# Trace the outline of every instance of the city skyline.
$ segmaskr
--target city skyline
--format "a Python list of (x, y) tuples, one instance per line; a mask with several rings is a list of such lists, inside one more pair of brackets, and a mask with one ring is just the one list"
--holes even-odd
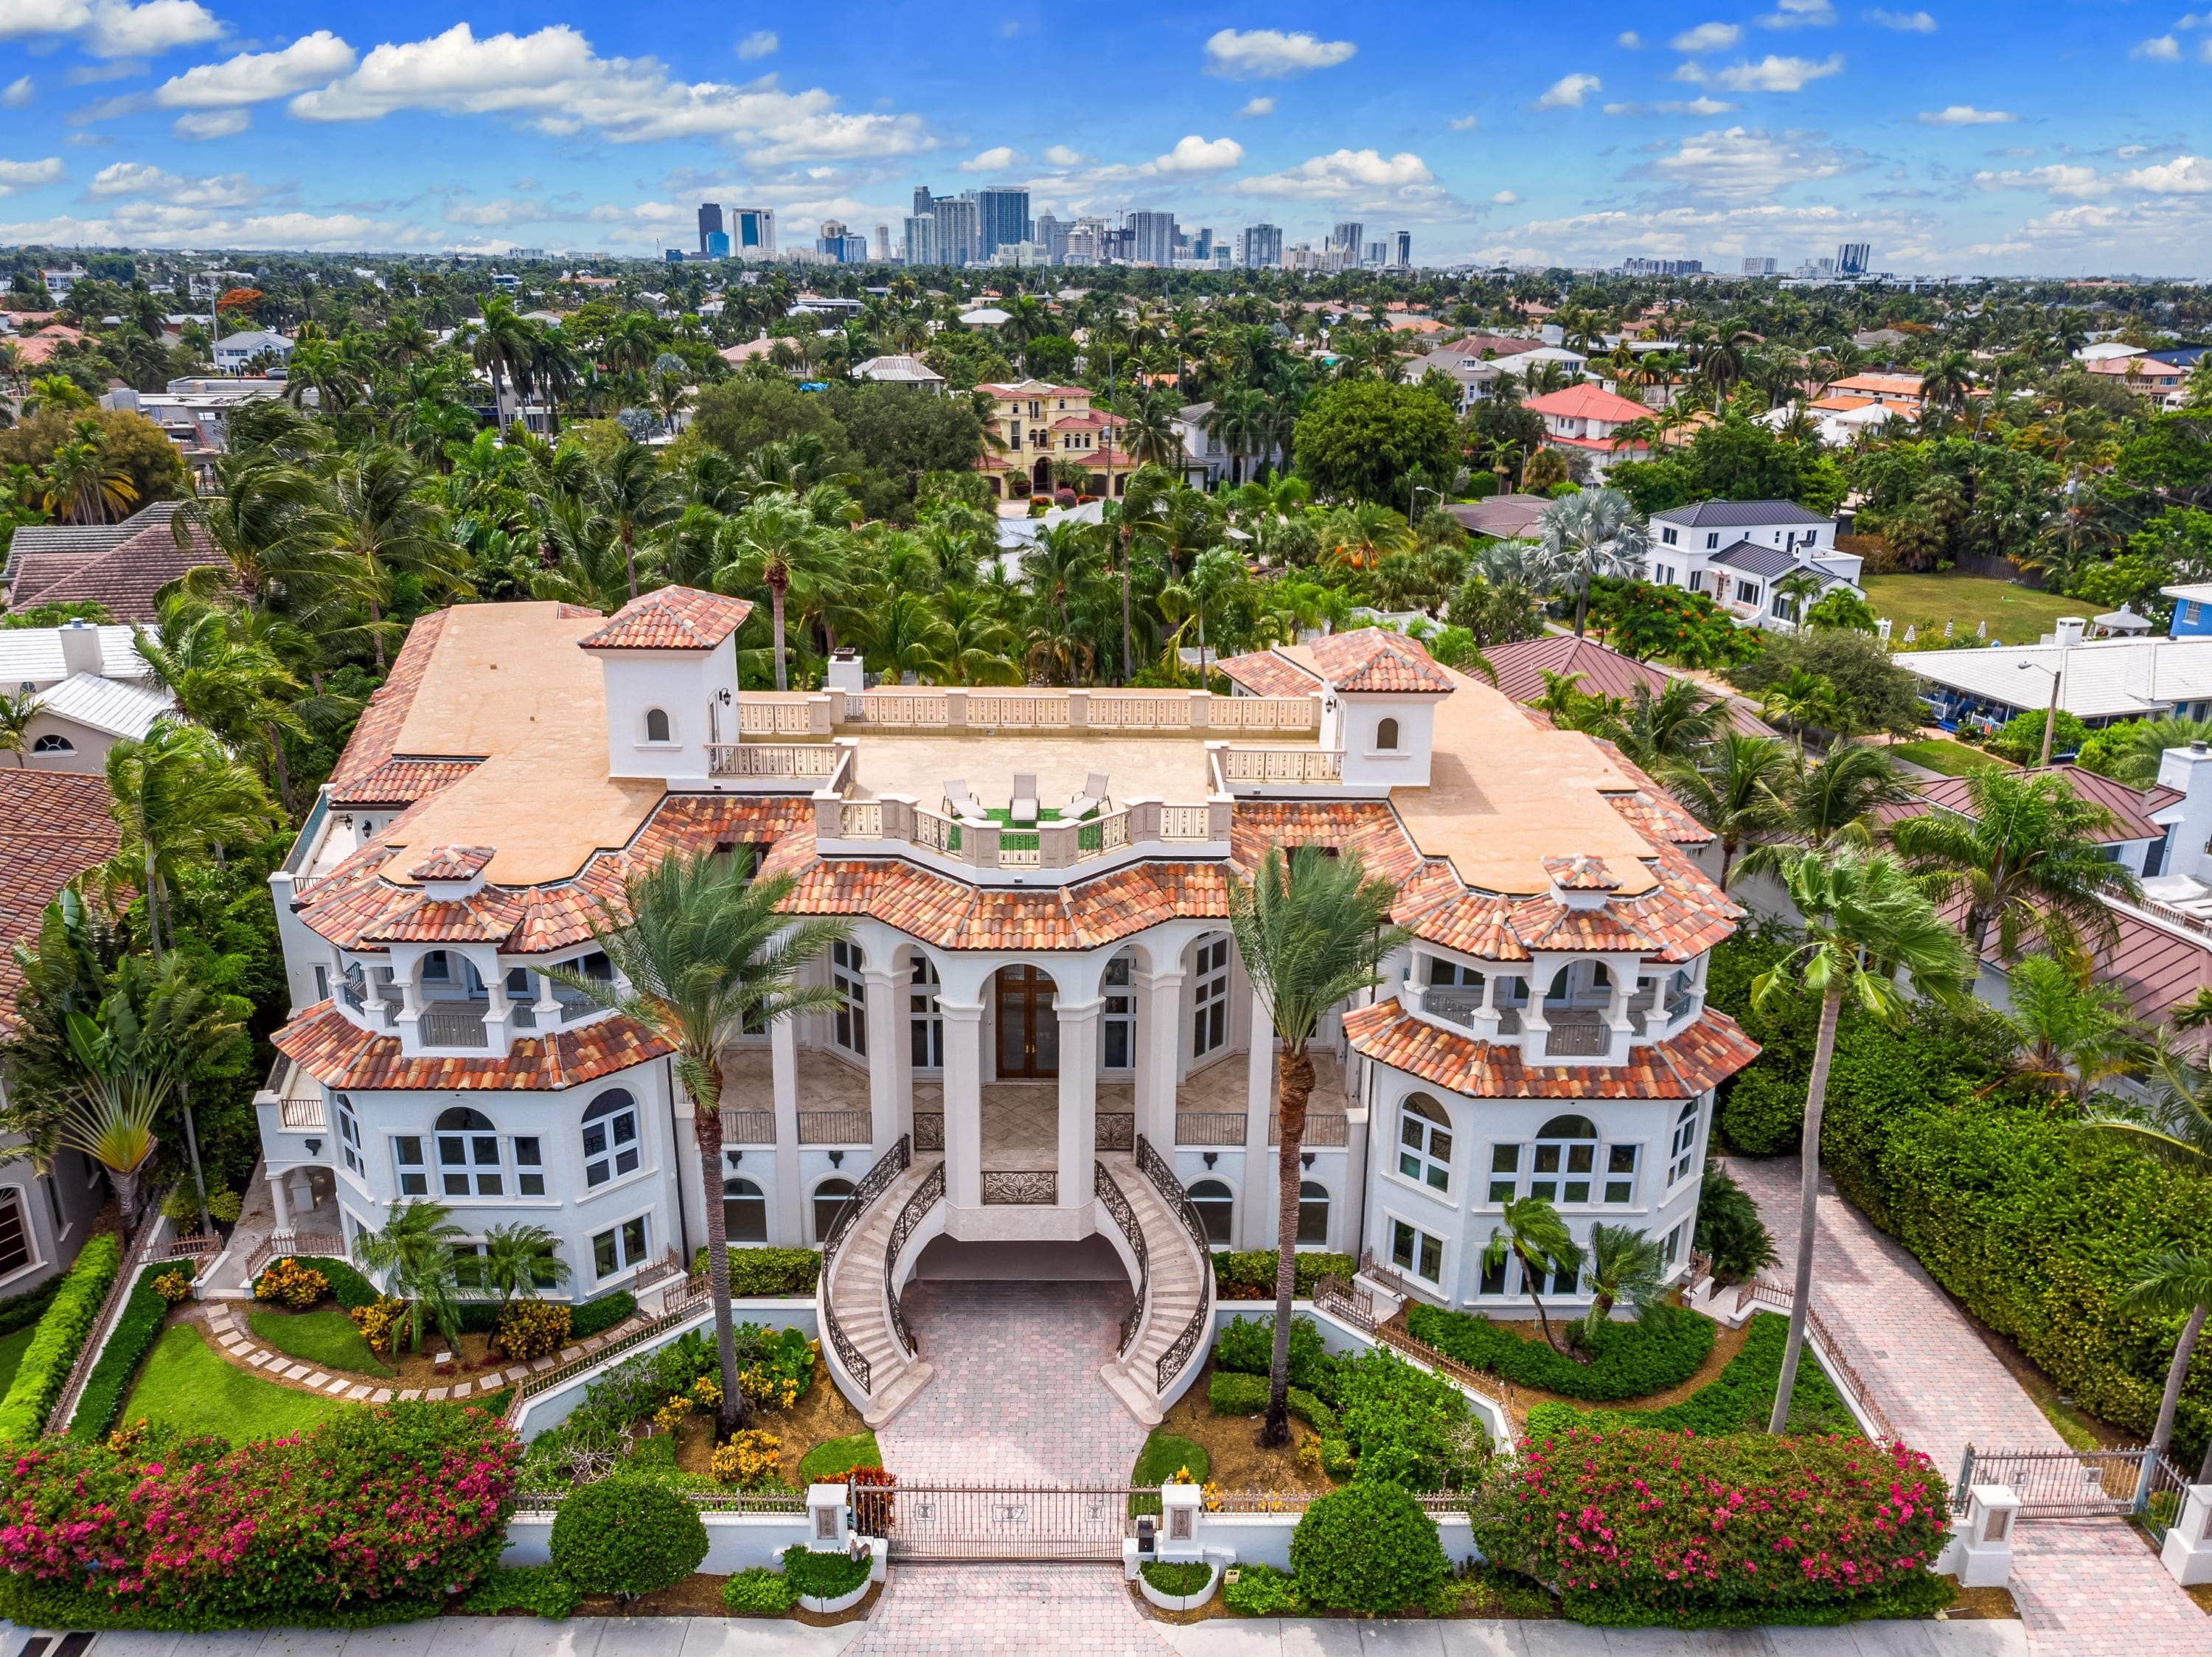
[[(1346, 7), (1279, 17), (1224, 12), (1131, 14), (1100, 39), (1015, 17), (966, 34), (929, 10), (853, 9), (813, 29), (677, 8), (611, 17), (397, 5), (371, 17), (249, 0), (61, 0), (0, 9), (0, 242), (501, 253), (520, 245), (637, 256), (695, 246), (697, 203), (743, 201), (772, 210), (803, 247), (825, 219), (897, 238), (916, 186), (1028, 193), (1032, 220), (1163, 212), (1230, 239), (1260, 223), (1319, 247), (1340, 221), (1413, 235), (1420, 262), (1613, 265), (1628, 257), (1694, 261), (1729, 274), (1755, 257), (1791, 268), (1860, 241), (1899, 273), (2191, 272), (2212, 264), (2212, 136), (2195, 132), (2212, 30), (2197, 15), (2106, 7), (2001, 15), (1987, 3), (1865, 9), (1824, 0), (1651, 8), (1636, 24), (1562, 31), (1535, 17), (1414, 12), (1386, 34)], [(1453, 66), (1470, 45), (1510, 69), (1472, 88)], [(1094, 76), (1116, 88), (1110, 100), (1037, 91)]]

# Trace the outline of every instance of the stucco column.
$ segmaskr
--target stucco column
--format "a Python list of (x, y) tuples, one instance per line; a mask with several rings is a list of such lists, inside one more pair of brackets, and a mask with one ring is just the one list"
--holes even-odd
[(770, 1024), (772, 1089), (776, 1151), (775, 1208), (777, 1236), (785, 1246), (803, 1246), (807, 1240), (803, 1221), (803, 1197), (798, 1131), (796, 1024), (789, 1015), (775, 1018)]
[(892, 970), (870, 967), (865, 971), (872, 1154), (871, 1162), (890, 1148), (901, 1131), (901, 1061), (909, 1057), (903, 1028), (906, 1020), (904, 975)]
[(1057, 1004), (1060, 1054), (1056, 1164), (1058, 1205), (1063, 1209), (1086, 1207), (1093, 1201), (1096, 1089), (1103, 998), (1080, 1002), (1060, 1002)]
[(945, 1046), (943, 1095), (949, 1201), (956, 1209), (981, 1207), (981, 1028), (983, 1004), (955, 1002), (940, 997), (939, 1008), (945, 1021)]
[(1245, 1247), (1270, 1248), (1275, 1243), (1275, 1148), (1268, 1139), (1276, 1080), (1273, 1030), (1271, 1017), (1256, 990), (1250, 997), (1243, 1212)]
[(283, 1185), (283, 1176), (272, 1172), (265, 1176), (270, 1188), (275, 1219), (275, 1230), (281, 1232), (292, 1229), (292, 1223), (288, 1197)]
[(1187, 975), (1179, 966), (1148, 974), (1139, 972), (1133, 975), (1138, 1002), (1134, 1104), (1138, 1131), (1146, 1136), (1163, 1156), (1171, 1158), (1174, 1143), (1178, 1053), (1180, 1046), (1182, 997)]

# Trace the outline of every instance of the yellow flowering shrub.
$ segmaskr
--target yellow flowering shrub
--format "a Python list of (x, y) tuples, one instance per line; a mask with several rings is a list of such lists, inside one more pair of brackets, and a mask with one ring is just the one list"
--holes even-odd
[(673, 1435), (692, 1408), (692, 1399), (683, 1394), (670, 1395), (665, 1404), (653, 1416), (654, 1423), (662, 1432)]
[(715, 1409), (722, 1403), (722, 1392), (719, 1380), (712, 1375), (702, 1375), (694, 1380), (690, 1391), (694, 1402), (702, 1409)]
[(527, 1361), (556, 1353), (568, 1341), (572, 1326), (572, 1309), (568, 1304), (534, 1300), (512, 1301), (500, 1313), (495, 1334), (502, 1350), (510, 1360)]
[(307, 1310), (330, 1292), (328, 1280), (321, 1272), (286, 1256), (272, 1262), (258, 1280), (254, 1291), (257, 1300), (276, 1301), (293, 1310)]
[(189, 1267), (181, 1267), (155, 1278), (153, 1285), (155, 1290), (166, 1302), (173, 1306), (189, 1297), (191, 1292), (192, 1275)]
[(781, 1438), (757, 1429), (740, 1432), (714, 1451), (710, 1462), (713, 1476), (720, 1482), (752, 1489), (777, 1481), (781, 1474)]
[(398, 1331), (406, 1328), (408, 1302), (396, 1296), (380, 1296), (368, 1305), (349, 1309), (349, 1313), (373, 1351), (389, 1357), (393, 1350)]

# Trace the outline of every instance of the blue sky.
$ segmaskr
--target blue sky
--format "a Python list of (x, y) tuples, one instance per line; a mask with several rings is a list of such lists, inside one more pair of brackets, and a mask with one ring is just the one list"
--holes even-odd
[(2212, 81), (2212, 16), (2115, 0), (1864, 5), (1834, 0), (1589, 10), (1423, 0), (1395, 8), (961, 7), (856, 0), (820, 10), (711, 7), (684, 0), (590, 8), (427, 0), (342, 8), (318, 0), (0, 0), (0, 241), (495, 251), (515, 245), (650, 254), (664, 241), (693, 246), (699, 201), (772, 204), (782, 238), (811, 237), (823, 217), (896, 227), (914, 189), (1027, 181), (1039, 212), (1172, 208), (1186, 226), (1273, 222), (1315, 241), (1340, 217), (1414, 233), (1418, 259), (1607, 263), (1632, 253), (1698, 257), (1730, 269), (1747, 253), (1791, 263), (1863, 239), (1882, 270), (1987, 272), (2204, 271), (2212, 261), (2212, 136), (2200, 133)]

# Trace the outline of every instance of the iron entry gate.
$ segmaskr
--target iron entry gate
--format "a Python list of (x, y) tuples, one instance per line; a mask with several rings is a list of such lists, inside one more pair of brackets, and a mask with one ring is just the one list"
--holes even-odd
[(1158, 1513), (1158, 1492), (1124, 1486), (1052, 1487), (902, 1484), (890, 1490), (862, 1489), (854, 1514), (856, 1527), (873, 1535), (887, 1532), (892, 1561), (1017, 1560), (1121, 1562), (1123, 1538), (1135, 1535), (1134, 1505)]
[(2093, 1450), (1980, 1450), (1968, 1444), (1951, 1500), (1954, 1513), (1966, 1513), (1972, 1484), (2008, 1485), (2021, 1500), (2020, 1518), (2026, 1520), (2050, 1517), (2138, 1516), (2155, 1543), (2178, 1518), (2191, 1480), (2171, 1460), (2154, 1457), (2145, 1446)]

